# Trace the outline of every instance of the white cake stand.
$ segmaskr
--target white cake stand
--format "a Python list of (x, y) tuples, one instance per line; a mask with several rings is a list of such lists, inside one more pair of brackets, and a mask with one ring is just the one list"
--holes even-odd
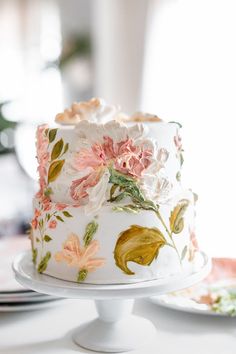
[(197, 263), (194, 267), (196, 269), (192, 272), (184, 275), (172, 276), (158, 280), (148, 281), (132, 284), (95, 285), (87, 284), (79, 284), (61, 280), (46, 275), (38, 274), (33, 265), (31, 259), (31, 254), (29, 252), (18, 255), (13, 264), (16, 279), (21, 285), (39, 292), (66, 298), (94, 299), (98, 313), (98, 318), (87, 323), (78, 328), (73, 336), (74, 341), (80, 346), (91, 350), (105, 352), (122, 352), (132, 350), (142, 345), (151, 341), (156, 338), (156, 330), (153, 324), (148, 320), (131, 314), (134, 300), (134, 298), (143, 298), (166, 293), (191, 286), (200, 281), (210, 272), (211, 266), (211, 262), (207, 256), (202, 252), (198, 252)]

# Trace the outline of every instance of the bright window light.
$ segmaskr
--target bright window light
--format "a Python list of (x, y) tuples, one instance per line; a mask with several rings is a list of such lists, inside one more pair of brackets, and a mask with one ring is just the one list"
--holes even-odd
[(172, 1), (152, 1), (147, 39), (146, 55), (144, 76), (142, 110), (154, 112), (167, 121), (180, 121), (183, 125), (183, 140), (185, 151), (185, 162), (183, 172), (183, 185), (192, 188), (199, 196), (197, 211), (197, 232), (201, 247), (214, 256), (235, 256), (236, 234), (235, 228), (236, 172), (235, 163), (236, 140), (235, 136), (236, 106), (235, 102), (236, 92), (236, 50), (235, 43), (236, 23), (235, 19), (236, 7), (235, 0), (180, 0)]

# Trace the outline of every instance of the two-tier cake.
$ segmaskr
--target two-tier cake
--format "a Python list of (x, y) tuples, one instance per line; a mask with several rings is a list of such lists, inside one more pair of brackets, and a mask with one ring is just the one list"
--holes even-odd
[(75, 103), (68, 109), (56, 116), (56, 121), (60, 126), (51, 128), (46, 125), (39, 126), (37, 132), (37, 154), (40, 189), (34, 199), (34, 215), (31, 225), (32, 257), (37, 271), (65, 280), (98, 284), (127, 283), (151, 280), (187, 271), (192, 267), (194, 256), (197, 246), (194, 234), (194, 209), (195, 197), (191, 191), (183, 189), (180, 182), (183, 159), (183, 152), (179, 130), (181, 125), (171, 122), (164, 122), (156, 116), (139, 113), (129, 116), (120, 113), (118, 107), (106, 105), (104, 101), (99, 99), (92, 99), (87, 102)]

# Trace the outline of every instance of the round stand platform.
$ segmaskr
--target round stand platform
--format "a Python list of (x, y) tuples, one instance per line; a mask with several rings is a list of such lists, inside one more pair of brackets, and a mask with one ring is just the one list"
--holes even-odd
[(19, 255), (12, 264), (16, 279), (21, 285), (42, 293), (68, 298), (94, 299), (99, 317), (79, 327), (76, 331), (73, 337), (74, 341), (80, 346), (91, 350), (105, 352), (122, 352), (136, 349), (146, 343), (150, 343), (156, 336), (156, 330), (153, 324), (149, 321), (145, 319), (131, 314), (134, 300), (132, 299), (159, 295), (191, 286), (205, 278), (210, 271), (211, 267), (211, 262), (203, 252), (198, 252), (197, 263), (194, 267), (195, 271), (188, 274), (172, 276), (162, 279), (130, 284), (97, 285), (87, 284), (81, 284), (60, 280), (46, 275), (40, 274), (35, 270), (31, 260), (31, 254), (29, 252)]

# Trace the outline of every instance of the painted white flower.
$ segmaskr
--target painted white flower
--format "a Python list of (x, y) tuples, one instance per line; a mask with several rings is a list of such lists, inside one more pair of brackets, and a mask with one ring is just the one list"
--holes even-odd
[(98, 212), (101, 207), (108, 198), (107, 194), (110, 175), (109, 171), (105, 170), (102, 176), (99, 181), (94, 187), (88, 188), (87, 192), (88, 196), (88, 204), (85, 205), (84, 209), (86, 214), (92, 214)]

